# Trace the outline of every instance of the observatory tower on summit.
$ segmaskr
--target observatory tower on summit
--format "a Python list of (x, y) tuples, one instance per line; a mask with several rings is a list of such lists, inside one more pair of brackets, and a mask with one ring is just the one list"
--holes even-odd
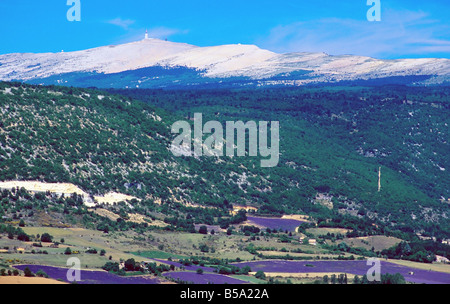
[(144, 39), (149, 39), (148, 32), (148, 31), (146, 28), (145, 37)]

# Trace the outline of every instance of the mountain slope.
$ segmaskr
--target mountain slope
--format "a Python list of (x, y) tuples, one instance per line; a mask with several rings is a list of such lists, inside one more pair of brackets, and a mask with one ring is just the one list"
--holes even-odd
[[(368, 233), (373, 223), (385, 228), (436, 235), (448, 235), (449, 205), (440, 201), (441, 195), (448, 199), (448, 160), (442, 152), (448, 150), (448, 129), (443, 112), (448, 112), (448, 96), (445, 91), (433, 93), (417, 91), (407, 97), (411, 104), (401, 102), (403, 91), (358, 90), (340, 91), (253, 90), (249, 91), (140, 91), (132, 98), (90, 89), (0, 83), (0, 181), (16, 180), (72, 183), (91, 195), (101, 195), (112, 191), (163, 204), (166, 211), (185, 217), (180, 206), (201, 206), (213, 209), (215, 218), (227, 215), (231, 205), (250, 205), (259, 208), (259, 213), (272, 214), (294, 213), (311, 215), (324, 222), (334, 219), (341, 221), (340, 214), (349, 214), (364, 222), (362, 233)], [(168, 150), (174, 135), (170, 131), (172, 122), (188, 119), (194, 111), (204, 113), (204, 121), (211, 120), (225, 121), (250, 120), (280, 121), (280, 162), (276, 168), (260, 168), (260, 157), (176, 157)], [(402, 128), (397, 132), (392, 132), (392, 121), (404, 116)], [(382, 165), (382, 192), (377, 191), (377, 170)], [(168, 112), (151, 106), (150, 102), (167, 107)], [(410, 129), (411, 137), (403, 132)], [(430, 128), (434, 131), (422, 136)]]
[[(367, 57), (347, 55), (339, 56), (332, 56), (322, 53), (300, 53), (278, 54), (250, 45), (227, 45), (208, 47), (202, 47), (153, 39), (145, 39), (140, 41), (114, 46), (107, 46), (86, 50), (67, 53), (21, 54), (0, 55), (0, 80), (7, 81), (13, 80), (44, 84), (59, 84), (77, 86), (84, 85), (83, 81), (97, 77), (103, 78), (102, 87), (159, 87), (191, 85), (202, 84), (206, 81), (214, 83), (230, 82), (236, 85), (299, 85), (311, 83), (321, 83), (347, 81), (361, 81), (373, 79), (388, 79), (388, 82), (393, 82), (392, 77), (417, 77), (408, 80), (408, 84), (443, 84), (450, 80), (450, 60), (430, 58), (419, 59), (380, 60)], [(159, 68), (163, 71), (182, 68), (190, 70), (190, 76), (178, 81), (170, 79), (166, 81), (141, 81), (147, 78), (157, 79), (165, 73), (151, 73), (146, 75), (146, 68)], [(126, 82), (118, 81), (116, 76), (127, 72), (141, 70), (142, 76), (135, 76)]]

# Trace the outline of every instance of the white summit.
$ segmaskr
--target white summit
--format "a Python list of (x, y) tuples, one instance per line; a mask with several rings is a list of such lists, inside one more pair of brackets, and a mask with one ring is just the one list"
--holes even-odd
[(295, 53), (279, 54), (251, 45), (234, 44), (205, 47), (200, 47), (184, 43), (177, 43), (148, 37), (147, 31), (143, 40), (125, 44), (105, 46), (81, 51), (49, 53), (17, 53), (0, 55), (0, 80), (7, 81), (18, 80), (23, 81), (46, 78), (52, 76), (75, 72), (84, 72), (110, 74), (156, 66), (169, 68), (174, 67), (185, 67), (200, 71), (204, 77), (223, 77), (242, 76), (254, 79), (266, 79), (276, 75), (292, 73), (298, 71), (308, 71), (310, 76), (316, 81), (331, 81), (382, 78), (382, 77), (431, 75), (436, 83), (450, 81), (450, 60), (434, 58), (414, 59), (380, 60), (368, 57), (348, 55), (334, 56), (323, 53), (307, 53), (303, 52)]

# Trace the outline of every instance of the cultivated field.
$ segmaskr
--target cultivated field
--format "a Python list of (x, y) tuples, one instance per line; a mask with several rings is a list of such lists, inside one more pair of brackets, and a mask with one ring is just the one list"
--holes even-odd
[[(5, 235), (0, 236), (0, 268), (12, 269), (12, 265), (30, 265), (34, 269), (51, 266), (66, 267), (68, 257), (80, 258), (82, 270), (99, 270), (108, 262), (118, 262), (133, 258), (136, 262), (153, 261), (158, 265), (163, 264), (176, 266), (175, 272), (164, 273), (165, 277), (160, 278), (160, 283), (167, 282), (167, 279), (195, 282), (238, 283), (263, 283), (268, 281), (257, 279), (253, 275), (259, 270), (264, 271), (267, 278), (271, 278), (284, 282), (288, 280), (293, 283), (309, 283), (326, 275), (347, 273), (349, 281), (355, 274), (360, 275), (364, 274), (368, 267), (365, 261), (348, 261), (336, 260), (338, 256), (350, 258), (351, 254), (344, 252), (331, 252), (318, 245), (306, 245), (300, 242), (298, 233), (291, 233), (287, 240), (280, 237), (289, 235), (284, 233), (260, 236), (246, 236), (242, 234), (228, 234), (220, 232), (216, 235), (156, 230), (139, 234), (135, 232), (118, 232), (104, 233), (100, 231), (78, 228), (32, 227), (24, 227), (23, 230), (33, 239), (29, 242), (23, 242), (16, 239), (10, 239)], [(441, 264), (427, 264), (394, 260), (383, 260), (382, 272), (400, 271), (410, 282), (425, 283), (447, 282), (450, 278), (450, 266)], [(252, 272), (248, 275), (218, 275), (212, 265), (182, 267), (176, 261), (190, 257), (204, 257), (235, 260), (239, 259), (245, 262), (232, 264), (241, 267), (249, 264)], [(372, 236), (367, 238), (344, 238), (345, 243), (353, 247), (374, 248), (380, 250), (398, 244), (398, 239), (381, 236)], [(319, 235), (329, 233), (344, 233), (343, 229), (314, 228), (307, 232)], [(40, 242), (36, 236), (48, 232), (58, 244)], [(20, 276), (15, 278), (11, 276), (6, 283), (34, 282)], [(100, 275), (92, 280), (119, 280), (121, 279)], [(36, 282), (51, 283), (60, 283), (54, 280), (35, 279)], [(297, 261), (279, 260), (287, 255), (292, 259), (302, 259)], [(195, 272), (199, 268), (204, 269), (204, 275), (200, 276)], [(59, 269), (45, 268), (60, 276)], [(93, 247), (97, 250), (96, 254), (85, 252)], [(65, 253), (68, 247), (73, 252), (69, 257)], [(136, 278), (136, 282), (147, 282), (145, 276), (143, 280)], [(102, 250), (106, 251), (104, 255), (98, 254)], [(42, 247), (35, 245), (39, 242)], [(360, 257), (353, 255), (356, 260)], [(174, 262), (168, 261), (170, 257)]]

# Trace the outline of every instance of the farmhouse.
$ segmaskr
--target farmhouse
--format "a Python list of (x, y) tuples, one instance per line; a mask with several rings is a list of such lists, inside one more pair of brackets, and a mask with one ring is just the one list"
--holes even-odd
[(441, 263), (448, 263), (446, 264), (450, 263), (450, 260), (447, 258), (443, 256), (437, 255), (436, 256), (436, 262)]
[(309, 239), (308, 241), (309, 245), (313, 245), (316, 246), (317, 244), (317, 243), (316, 239)]
[(146, 269), (148, 268), (148, 265), (154, 263), (153, 261), (142, 261), (140, 264), (141, 268)]

